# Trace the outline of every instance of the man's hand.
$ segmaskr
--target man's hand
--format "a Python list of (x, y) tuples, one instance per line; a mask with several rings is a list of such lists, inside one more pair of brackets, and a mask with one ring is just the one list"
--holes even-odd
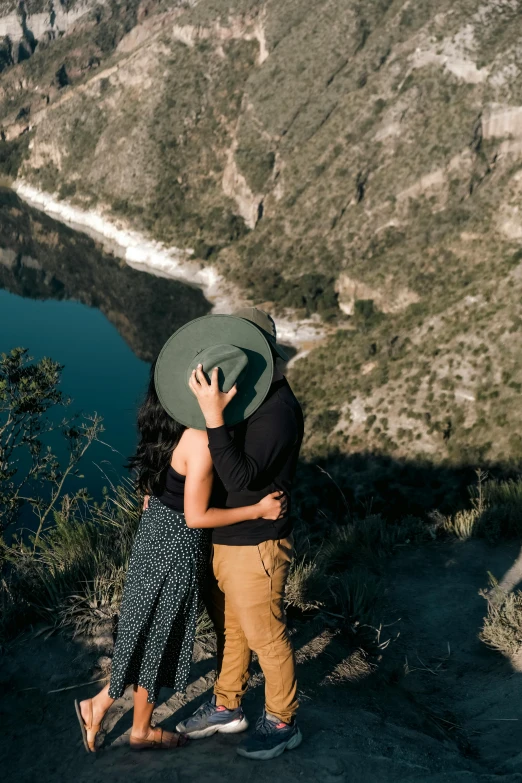
[(210, 428), (218, 427), (224, 425), (224, 419), (223, 412), (229, 403), (237, 393), (237, 388), (235, 384), (228, 393), (220, 392), (218, 381), (218, 368), (213, 368), (211, 376), (211, 383), (209, 384), (203, 371), (202, 365), (200, 363), (197, 368), (192, 373), (189, 382), (189, 386), (197, 399), (205, 419), (206, 426)]

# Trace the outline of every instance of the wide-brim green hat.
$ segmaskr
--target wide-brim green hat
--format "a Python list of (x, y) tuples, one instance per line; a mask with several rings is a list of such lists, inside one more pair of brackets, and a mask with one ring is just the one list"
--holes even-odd
[(219, 389), (226, 392), (237, 382), (238, 391), (224, 411), (225, 423), (229, 426), (239, 423), (254, 413), (266, 397), (272, 382), (274, 365), (271, 349), (267, 339), (255, 325), (243, 318), (226, 315), (208, 315), (189, 322), (170, 337), (161, 350), (155, 368), (155, 386), (160, 402), (170, 416), (187, 427), (204, 430), (206, 426), (199, 404), (188, 383), (192, 371), (200, 362), (208, 378), (214, 367), (219, 367)]

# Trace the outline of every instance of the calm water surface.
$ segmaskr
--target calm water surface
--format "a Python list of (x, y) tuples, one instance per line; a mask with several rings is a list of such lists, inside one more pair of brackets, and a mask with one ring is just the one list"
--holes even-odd
[(105, 429), (102, 438), (108, 445), (95, 444), (90, 451), (81, 471), (86, 477), (78, 482), (98, 497), (109, 478), (113, 481), (124, 473), (123, 464), (136, 445), (136, 411), (147, 384), (150, 364), (169, 335), (189, 320), (209, 312), (210, 306), (200, 291), (179, 283), (133, 270), (102, 250), (93, 240), (26, 206), (10, 191), (0, 190), (0, 352), (6, 352), (17, 346), (25, 347), (35, 359), (48, 356), (64, 365), (61, 390), (74, 400), (68, 412), (97, 413), (103, 417)]
[(61, 389), (73, 401), (65, 414), (80, 412), (88, 414), (97, 413), (104, 418), (105, 431), (101, 437), (111, 447), (93, 446), (83, 467), (86, 480), (81, 482), (99, 490), (104, 470), (114, 479), (122, 473), (122, 464), (135, 447), (136, 410), (147, 383), (149, 364), (137, 357), (125, 342), (116, 329), (100, 311), (77, 302), (27, 299), (1, 290), (0, 295), (0, 351), (5, 352), (16, 346), (27, 347), (36, 360), (48, 355), (64, 366)]

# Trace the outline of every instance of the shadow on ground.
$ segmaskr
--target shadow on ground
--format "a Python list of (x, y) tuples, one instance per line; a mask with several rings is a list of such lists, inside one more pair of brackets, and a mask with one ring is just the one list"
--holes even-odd
[[(57, 637), (20, 639), (3, 655), (0, 757), (5, 777), (26, 783), (64, 780), (91, 783), (108, 778), (116, 781), (171, 780), (182, 782), (202, 778), (211, 781), (267, 781), (275, 776), (290, 781), (347, 781), (351, 783), (411, 781), (415, 783), (522, 781), (519, 727), (522, 720), (522, 679), (509, 663), (485, 648), (477, 639), (486, 605), (478, 593), (490, 569), (502, 576), (517, 556), (517, 544), (503, 544), (493, 547), (478, 539), (465, 542), (441, 543), (403, 550), (389, 560), (387, 589), (381, 614), (386, 634), (394, 639), (372, 668), (359, 664), (347, 666), (355, 651), (337, 629), (329, 628), (317, 619), (294, 626), (294, 641), (297, 652), (301, 706), (299, 719), (306, 739), (300, 749), (270, 763), (250, 762), (234, 754), (239, 737), (217, 737), (193, 743), (186, 750), (133, 755), (127, 746), (131, 715), (131, 693), (118, 702), (106, 721), (104, 747), (96, 756), (89, 757), (83, 749), (72, 706), (73, 697), (93, 695), (99, 685), (61, 689), (88, 681), (104, 641), (98, 641), (98, 647)], [(210, 644), (198, 645), (191, 682), (185, 697), (163, 690), (154, 716), (157, 722), (169, 729), (210, 694), (215, 664)], [(245, 700), (246, 713), (253, 722), (262, 708), (262, 677), (254, 670), (252, 688)]]

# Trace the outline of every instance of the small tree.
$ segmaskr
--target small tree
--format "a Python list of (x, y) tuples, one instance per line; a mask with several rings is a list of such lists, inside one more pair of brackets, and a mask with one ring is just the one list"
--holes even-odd
[(364, 332), (368, 331), (382, 319), (383, 315), (375, 308), (374, 301), (370, 299), (366, 300), (356, 300), (354, 304), (354, 316), (355, 322), (360, 330)]
[[(58, 388), (63, 367), (47, 357), (35, 363), (24, 348), (15, 348), (8, 354), (0, 353), (0, 533), (18, 521), (23, 508), (28, 506), (36, 518), (36, 529), (31, 538), (34, 550), (42, 533), (53, 517), (60, 499), (64, 500), (64, 487), (68, 477), (79, 476), (78, 465), (87, 450), (103, 430), (101, 417), (97, 416), (78, 416), (58, 421), (57, 408), (70, 406), (70, 399), (66, 398)], [(67, 457), (60, 459), (44, 440), (49, 433), (60, 431), (67, 446)], [(69, 506), (86, 497), (86, 490), (81, 489), (66, 499)]]

